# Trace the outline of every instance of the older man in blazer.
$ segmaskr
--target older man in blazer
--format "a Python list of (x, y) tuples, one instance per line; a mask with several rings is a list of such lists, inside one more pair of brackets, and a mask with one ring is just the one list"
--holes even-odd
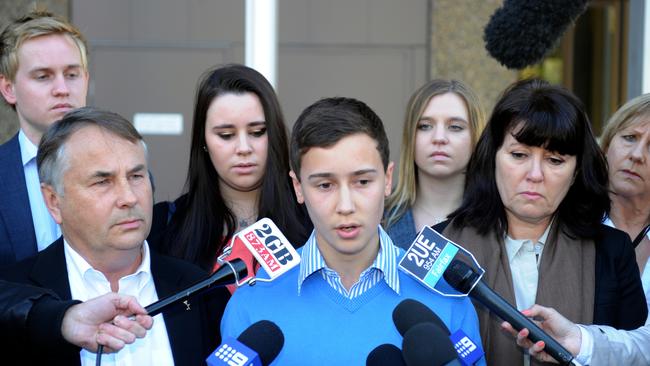
[(36, 165), (36, 153), (38, 144), (42, 135), (52, 123), (74, 108), (85, 106), (88, 83), (86, 42), (79, 30), (69, 23), (46, 12), (32, 12), (8, 25), (0, 34), (0, 92), (5, 100), (17, 113), (20, 129), (16, 135), (0, 147), (0, 191), (2, 195), (0, 202), (0, 265), (12, 263), (35, 254), (60, 236), (60, 230), (47, 211), (41, 194)]
[[(112, 291), (134, 296), (143, 306), (181, 290), (207, 275), (199, 268), (183, 261), (151, 252), (145, 239), (150, 231), (152, 212), (152, 190), (147, 168), (146, 147), (140, 135), (128, 121), (116, 114), (89, 107), (85, 107), (69, 113), (46, 132), (40, 144), (37, 159), (43, 194), (49, 211), (62, 230), (63, 236), (37, 255), (9, 267), (0, 276), (8, 280), (49, 288), (65, 299), (85, 300)], [(224, 288), (212, 293), (209, 300), (201, 299), (179, 307), (154, 318), (154, 324), (148, 335), (114, 354), (104, 356), (101, 364), (166, 365), (200, 365), (219, 342), (218, 324), (229, 295)], [(66, 360), (65, 364), (91, 365), (95, 363), (95, 354), (83, 350), (79, 352), (60, 351), (20, 353), (19, 357), (27, 357), (23, 363), (45, 364), (45, 360)]]

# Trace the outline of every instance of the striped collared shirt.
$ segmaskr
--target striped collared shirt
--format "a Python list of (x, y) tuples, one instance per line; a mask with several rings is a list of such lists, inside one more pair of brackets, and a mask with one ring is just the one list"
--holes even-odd
[(348, 292), (345, 288), (338, 273), (328, 267), (317, 246), (316, 240), (315, 229), (302, 249), (299, 278), (298, 276), (298, 294), (302, 285), (306, 278), (317, 272), (326, 280), (328, 284), (343, 296), (352, 299), (359, 296), (375, 285), (383, 279), (389, 287), (399, 294), (399, 280), (398, 276), (397, 261), (399, 250), (393, 243), (386, 232), (378, 225), (379, 241), (379, 251), (377, 256), (372, 265), (361, 273), (358, 282), (353, 285)]

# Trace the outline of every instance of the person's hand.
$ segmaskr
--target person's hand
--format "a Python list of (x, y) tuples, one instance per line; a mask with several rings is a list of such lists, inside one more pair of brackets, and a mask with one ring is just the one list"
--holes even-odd
[[(581, 333), (579, 327), (564, 317), (554, 309), (545, 307), (538, 305), (534, 305), (529, 309), (523, 310), (522, 313), (529, 317), (539, 319), (535, 321), (539, 327), (560, 343), (564, 347), (575, 357), (579, 352), (581, 345)], [(518, 332), (507, 322), (502, 322), (501, 327), (512, 335), (516, 337), (516, 341), (519, 346), (528, 350), (530, 355), (543, 362), (558, 362), (544, 351), (545, 343), (541, 341), (533, 343), (528, 337), (529, 331), (525, 328)]]
[(136, 339), (144, 337), (153, 324), (153, 319), (147, 315), (145, 310), (134, 297), (115, 293), (109, 293), (68, 308), (64, 316), (61, 329), (63, 337), (69, 342), (95, 353), (99, 344), (104, 345), (104, 353), (116, 352), (121, 349), (127, 344), (133, 343)]

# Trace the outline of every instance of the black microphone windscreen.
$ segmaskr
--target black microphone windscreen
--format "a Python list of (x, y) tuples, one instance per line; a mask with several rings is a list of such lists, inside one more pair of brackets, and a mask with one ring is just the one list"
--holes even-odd
[(505, 0), (502, 6), (494, 12), (484, 30), (484, 39), (486, 48), (490, 55), (506, 67), (510, 69), (520, 69), (538, 63), (553, 47), (571, 23), (575, 21), (585, 10), (588, 0)]
[(404, 334), (402, 349), (403, 357), (407, 365), (412, 366), (424, 366), (445, 365), (458, 358), (457, 353), (452, 343), (447, 334), (435, 324), (431, 323), (422, 323), (414, 326)]
[(383, 344), (373, 349), (369, 354), (366, 360), (366, 366), (406, 366), (402, 355), (402, 351), (396, 346), (392, 344)]
[(445, 323), (428, 307), (422, 303), (413, 299), (405, 299), (396, 306), (392, 313), (393, 321), (398, 331), (402, 336), (415, 325), (427, 322), (433, 323), (437, 325), (449, 335), (450, 333)]
[(263, 365), (269, 365), (277, 356), (280, 352), (284, 344), (284, 335), (278, 326), (273, 322), (266, 320), (262, 320), (253, 324), (243, 331), (237, 339), (239, 341), (254, 351), (258, 354)]

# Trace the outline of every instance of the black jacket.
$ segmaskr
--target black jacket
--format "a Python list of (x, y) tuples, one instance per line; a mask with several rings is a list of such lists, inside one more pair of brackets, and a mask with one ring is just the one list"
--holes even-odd
[[(190, 299), (190, 310), (181, 304), (163, 313), (175, 365), (205, 365), (205, 359), (216, 347), (220, 342), (220, 320), (230, 295), (226, 289), (217, 289), (199, 299)], [(0, 270), (0, 278), (50, 289), (62, 299), (70, 300), (71, 296), (62, 237), (36, 256)], [(208, 275), (199, 268), (189, 263), (151, 251), (151, 270), (158, 297), (163, 298), (173, 294), (204, 278)], [(36, 352), (31, 340), (23, 346), (5, 350), (5, 354), (9, 353), (23, 364), (44, 365), (56, 360), (56, 364), (80, 365), (79, 348), (69, 347), (48, 352)]]

